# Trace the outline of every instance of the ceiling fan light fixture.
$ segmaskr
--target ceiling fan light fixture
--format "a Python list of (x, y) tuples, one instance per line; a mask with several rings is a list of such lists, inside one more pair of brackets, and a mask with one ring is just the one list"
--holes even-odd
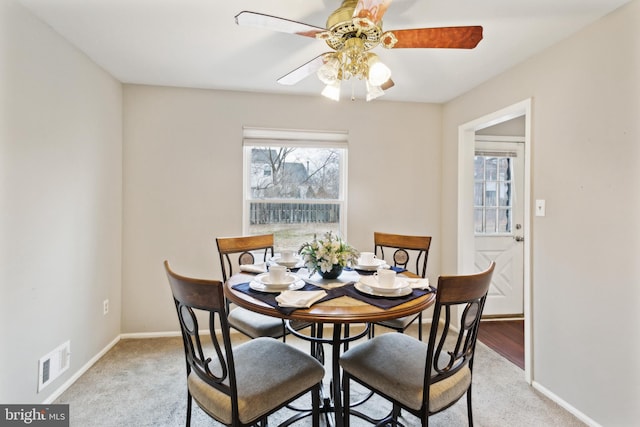
[(388, 66), (381, 62), (377, 55), (373, 54), (369, 54), (368, 63), (368, 73), (367, 78), (368, 82), (373, 86), (380, 86), (390, 79), (391, 75), (391, 71)]
[(336, 79), (333, 83), (329, 84), (326, 85), (326, 86), (320, 94), (334, 101), (339, 101), (340, 99), (340, 92), (341, 86), (340, 88), (341, 81)]
[(339, 59), (334, 56), (332, 56), (318, 69), (317, 74), (318, 77), (323, 83), (328, 85), (333, 83), (339, 79), (339, 74), (341, 65)]
[(366, 84), (367, 93), (366, 96), (366, 100), (367, 102), (377, 98), (383, 95), (384, 95), (384, 91), (382, 90), (380, 86), (372, 85), (367, 79)]

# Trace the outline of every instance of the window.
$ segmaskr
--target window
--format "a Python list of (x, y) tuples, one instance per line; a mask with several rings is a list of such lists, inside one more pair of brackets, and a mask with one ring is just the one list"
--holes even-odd
[(503, 152), (488, 152), (476, 151), (474, 161), (474, 218), (476, 234), (507, 234), (512, 232), (513, 196), (513, 160), (517, 153)]
[(276, 249), (296, 249), (304, 242), (312, 239), (315, 234), (320, 235), (330, 231), (345, 237), (346, 209), (346, 180), (347, 132), (323, 132), (246, 128), (243, 130), (244, 160), (244, 234), (250, 235), (274, 233)]

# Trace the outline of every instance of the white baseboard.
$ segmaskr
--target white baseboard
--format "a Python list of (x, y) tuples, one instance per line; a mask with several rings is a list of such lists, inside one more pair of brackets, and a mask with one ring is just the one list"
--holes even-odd
[(166, 331), (164, 332), (160, 332), (138, 333), (131, 333), (121, 334), (120, 337), (122, 339), (133, 339), (152, 338), (173, 337), (177, 337), (181, 336), (181, 331)]
[(532, 387), (556, 403), (569, 412), (575, 416), (581, 421), (591, 427), (602, 427), (602, 426), (584, 414), (552, 392), (540, 384), (534, 381), (532, 383)]
[(65, 391), (86, 372), (99, 360), (114, 346), (118, 343), (122, 336), (118, 335), (115, 339), (106, 346), (97, 354), (92, 358), (83, 366), (77, 371), (64, 383), (59, 387), (50, 395), (44, 400), (43, 404), (50, 404), (54, 402)]

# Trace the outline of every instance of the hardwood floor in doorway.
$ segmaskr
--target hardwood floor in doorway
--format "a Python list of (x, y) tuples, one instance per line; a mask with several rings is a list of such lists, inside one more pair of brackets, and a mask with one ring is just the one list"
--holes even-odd
[(485, 320), (481, 322), (478, 332), (478, 339), (483, 343), (522, 369), (524, 369), (524, 320)]

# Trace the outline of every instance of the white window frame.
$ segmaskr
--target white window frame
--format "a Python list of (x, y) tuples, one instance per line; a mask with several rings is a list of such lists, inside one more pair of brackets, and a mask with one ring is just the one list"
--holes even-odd
[(321, 131), (307, 130), (277, 129), (250, 127), (243, 127), (243, 217), (242, 226), (244, 235), (249, 235), (250, 207), (251, 203), (261, 200), (252, 198), (250, 173), (251, 165), (251, 148), (258, 146), (266, 147), (270, 146), (279, 147), (285, 146), (289, 147), (320, 148), (336, 148), (342, 150), (342, 159), (339, 170), (339, 199), (269, 199), (268, 203), (291, 203), (295, 200), (299, 200), (311, 204), (337, 204), (340, 210), (339, 227), (339, 234), (347, 240), (347, 176), (348, 154), (348, 131)]

